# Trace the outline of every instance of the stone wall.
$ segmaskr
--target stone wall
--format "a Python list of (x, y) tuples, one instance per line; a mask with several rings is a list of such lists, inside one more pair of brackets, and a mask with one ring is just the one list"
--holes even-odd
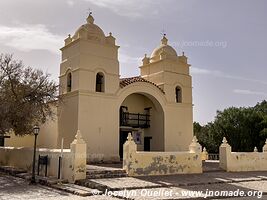
[(137, 146), (134, 141), (130, 133), (129, 134), (127, 140), (124, 145), (123, 160), (123, 168), (125, 169), (129, 176), (139, 176), (162, 175), (177, 174), (198, 173), (202, 173), (201, 147), (197, 141), (195, 137), (190, 145), (190, 151), (184, 152), (137, 152)]
[(231, 151), (231, 147), (228, 143), (225, 137), (224, 138), (219, 151), (220, 163), (220, 167), (225, 170), (229, 172), (250, 171), (267, 171), (267, 141), (266, 139), (266, 143), (263, 148), (263, 152), (258, 152), (256, 148), (255, 147), (254, 152), (233, 152)]
[[(81, 136), (79, 130), (76, 135), (76, 139), (71, 143), (71, 149), (63, 149), (63, 155), (61, 173), (62, 178), (66, 179), (70, 182), (74, 182), (77, 180), (86, 178), (86, 145)], [(32, 168), (33, 152), (33, 148), (23, 147), (0, 147), (0, 165), (7, 166), (12, 166), (18, 168), (24, 169), (31, 172)], [(55, 149), (37, 148), (36, 155), (36, 172), (38, 167), (38, 156), (40, 155), (44, 156), (48, 155), (48, 176), (58, 177), (59, 158), (61, 155), (61, 149)], [(42, 170), (40, 175), (44, 175), (44, 170)]]

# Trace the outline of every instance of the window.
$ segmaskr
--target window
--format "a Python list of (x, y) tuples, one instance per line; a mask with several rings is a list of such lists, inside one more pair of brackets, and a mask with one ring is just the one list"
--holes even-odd
[(176, 101), (177, 103), (181, 103), (182, 101), (182, 91), (180, 87), (178, 85), (175, 89), (176, 97)]
[(71, 73), (68, 73), (67, 78), (67, 92), (71, 92), (72, 88), (72, 77)]
[(96, 92), (104, 92), (104, 77), (103, 73), (97, 73), (96, 78)]

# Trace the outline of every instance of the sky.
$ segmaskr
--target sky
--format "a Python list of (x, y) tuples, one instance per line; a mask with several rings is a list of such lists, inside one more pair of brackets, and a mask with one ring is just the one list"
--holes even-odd
[(227, 0), (223, 1), (203, 0), (76, 0), (0, 0), (0, 53), (13, 53), (15, 59), (22, 60), (25, 65), (41, 69), (51, 74), (51, 78), (58, 80), (61, 55), (59, 50), (64, 44), (64, 40), (68, 34), (72, 34), (85, 22), (89, 8), (93, 13), (95, 23), (101, 27), (107, 36), (110, 31), (116, 39), (116, 43), (120, 46), (119, 52), (120, 70), (121, 77), (139, 76), (139, 68), (141, 60), (146, 52), (149, 56), (160, 43), (162, 33), (166, 33), (170, 45), (176, 49), (177, 53), (181, 55), (183, 50), (191, 65), (190, 70), (193, 82), (193, 88), (194, 120), (203, 124), (214, 120), (217, 110), (222, 110), (231, 106), (252, 106), (267, 98), (267, 12), (267, 0)]

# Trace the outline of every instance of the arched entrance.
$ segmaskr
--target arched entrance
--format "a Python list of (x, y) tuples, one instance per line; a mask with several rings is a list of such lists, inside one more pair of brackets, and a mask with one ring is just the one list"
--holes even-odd
[(137, 151), (164, 151), (164, 112), (162, 107), (158, 101), (155, 97), (147, 93), (143, 92), (136, 92), (129, 94), (125, 97), (120, 106), (119, 111), (120, 126), (119, 129), (119, 149), (120, 159), (123, 155), (123, 145), (127, 138), (128, 133), (131, 132), (137, 144)]

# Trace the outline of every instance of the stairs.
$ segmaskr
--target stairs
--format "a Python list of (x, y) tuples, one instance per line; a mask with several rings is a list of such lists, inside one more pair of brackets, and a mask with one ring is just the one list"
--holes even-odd
[(115, 169), (111, 170), (107, 169), (102, 169), (104, 170), (87, 170), (87, 174), (86, 175), (87, 179), (96, 179), (111, 178), (115, 178), (126, 177), (127, 175), (126, 171), (122, 169)]
[(207, 161), (203, 161), (202, 164), (203, 172), (207, 173), (208, 172), (223, 172), (224, 170), (220, 168), (219, 164), (219, 160), (205, 160)]
[(108, 166), (87, 165), (87, 168), (86, 179), (82, 180), (76, 181), (76, 184), (87, 187), (92, 189), (96, 189), (100, 191), (106, 191), (104, 190), (109, 189), (107, 186), (100, 184), (94, 181), (94, 179), (102, 179), (117, 178), (126, 177), (128, 176), (126, 172), (126, 171), (121, 168), (121, 165), (117, 166), (113, 167), (115, 166), (110, 167)]

